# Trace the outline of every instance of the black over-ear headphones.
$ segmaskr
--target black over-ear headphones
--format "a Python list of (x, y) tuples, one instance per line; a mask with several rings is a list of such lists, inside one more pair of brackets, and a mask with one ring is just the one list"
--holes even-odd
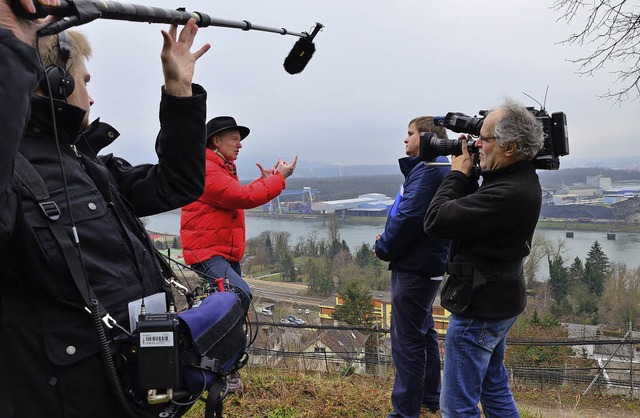
[(45, 75), (46, 79), (42, 78), (40, 88), (46, 93), (48, 93), (47, 80), (51, 89), (51, 96), (55, 99), (64, 100), (72, 94), (75, 87), (75, 83), (71, 74), (67, 69), (67, 63), (71, 53), (71, 39), (67, 33), (64, 31), (57, 34), (58, 40), (57, 47), (61, 58), (58, 64), (48, 66), (45, 70)]

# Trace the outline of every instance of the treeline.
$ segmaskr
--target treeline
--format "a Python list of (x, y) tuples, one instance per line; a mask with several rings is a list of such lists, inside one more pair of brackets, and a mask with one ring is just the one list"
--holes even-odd
[[(384, 194), (392, 198), (395, 197), (403, 181), (403, 177), (399, 171), (396, 175), (386, 174), (362, 176), (352, 176), (317, 178), (298, 178), (294, 175), (287, 179), (287, 189), (302, 189), (308, 187), (319, 190), (319, 194), (315, 197), (319, 200), (337, 200), (351, 198), (368, 193), (379, 193)], [(636, 180), (640, 182), (640, 172), (600, 168), (572, 168), (555, 171), (551, 170), (537, 170), (543, 187), (553, 189), (565, 185), (570, 185), (578, 183), (584, 183), (588, 176), (602, 175), (604, 177), (609, 177), (614, 181)], [(286, 201), (301, 200), (299, 195), (285, 196), (280, 199)]]
[(243, 271), (247, 276), (277, 274), (284, 282), (307, 282), (309, 294), (313, 296), (328, 296), (336, 293), (341, 295), (347, 303), (335, 310), (334, 319), (342, 320), (353, 325), (366, 324), (372, 317), (373, 307), (371, 290), (389, 290), (390, 282), (386, 262), (382, 262), (375, 256), (373, 248), (365, 243), (352, 250), (340, 236), (337, 219), (330, 215), (328, 225), (328, 238), (319, 238), (315, 232), (291, 244), (289, 232), (264, 231), (258, 236), (247, 240), (245, 258), (243, 262)]
[[(548, 241), (540, 234), (535, 234), (530, 255), (526, 258), (524, 266), (526, 283), (530, 296), (528, 315), (536, 314), (546, 318), (546, 325), (558, 321), (607, 326), (613, 329), (625, 328), (629, 322), (636, 323), (640, 312), (640, 269), (627, 269), (625, 264), (611, 263), (598, 242), (594, 242), (585, 258), (576, 257), (572, 260), (564, 259), (566, 241)], [(292, 243), (290, 232), (265, 231), (258, 236), (247, 241), (246, 257), (243, 262), (243, 271), (250, 275), (279, 274), (283, 281), (307, 283), (310, 295), (326, 296), (337, 292), (357, 301), (361, 310), (369, 304), (366, 300), (374, 290), (389, 290), (389, 274), (386, 263), (377, 259), (371, 246), (366, 243), (352, 250), (340, 237), (339, 228), (335, 217), (329, 217), (327, 238), (319, 238), (315, 232)], [(548, 266), (548, 277), (540, 277), (538, 272), (543, 263)], [(367, 318), (352, 318), (351, 324), (361, 324)]]
[[(568, 322), (592, 325), (603, 325), (611, 329), (626, 329), (629, 323), (637, 324), (640, 308), (640, 268), (630, 269), (623, 263), (611, 263), (598, 241), (594, 241), (584, 259), (579, 257), (568, 259), (564, 256), (566, 243), (563, 239), (555, 242), (546, 241), (542, 235), (535, 234), (530, 255), (525, 261), (525, 277), (527, 281), (527, 288), (534, 299), (529, 303), (528, 310), (530, 314), (535, 310), (542, 315), (549, 314), (563, 322)], [(549, 277), (537, 278), (537, 271), (540, 263), (546, 263), (548, 267)]]

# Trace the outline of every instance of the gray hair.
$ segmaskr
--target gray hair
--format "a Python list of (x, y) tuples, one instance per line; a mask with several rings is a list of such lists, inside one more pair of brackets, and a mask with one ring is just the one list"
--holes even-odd
[(510, 142), (514, 142), (516, 146), (516, 154), (523, 159), (532, 160), (544, 144), (543, 130), (543, 126), (528, 109), (516, 101), (508, 99), (498, 110), (502, 112), (502, 116), (496, 124), (495, 131), (496, 139), (499, 145), (503, 146)]

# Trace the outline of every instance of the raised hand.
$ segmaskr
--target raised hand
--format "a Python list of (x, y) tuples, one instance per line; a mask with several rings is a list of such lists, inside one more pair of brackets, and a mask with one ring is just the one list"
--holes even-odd
[(207, 43), (194, 53), (191, 53), (191, 48), (196, 34), (198, 30), (195, 19), (191, 18), (177, 36), (177, 25), (171, 25), (169, 32), (162, 30), (161, 32), (164, 39), (161, 57), (163, 71), (165, 83), (165, 91), (171, 95), (184, 97), (192, 95), (191, 87), (195, 66), (195, 62), (212, 47)]
[[(35, 48), (36, 34), (37, 30), (44, 26), (54, 19), (50, 17), (43, 19), (32, 21), (16, 17), (10, 6), (10, 0), (0, 0), (0, 28), (10, 29), (18, 39)], [(28, 13), (32, 14), (36, 12), (35, 6), (32, 0), (19, 0), (20, 6)], [(37, 0), (41, 5), (52, 6), (60, 6), (60, 0)]]
[(296, 155), (291, 163), (289, 163), (285, 161), (279, 160), (276, 167), (276, 171), (281, 173), (284, 177), (285, 178), (289, 177), (294, 172), (297, 162), (298, 156)]
[(273, 167), (269, 169), (265, 169), (259, 162), (255, 163), (261, 172), (261, 178), (264, 179), (270, 176), (271, 175), (276, 174), (276, 169), (278, 165), (282, 160), (280, 158)]

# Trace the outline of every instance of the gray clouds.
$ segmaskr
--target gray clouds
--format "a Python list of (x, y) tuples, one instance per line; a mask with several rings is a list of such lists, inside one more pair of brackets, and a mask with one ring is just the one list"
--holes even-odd
[[(458, 111), (469, 114), (498, 105), (509, 96), (528, 106), (538, 105), (521, 92), (526, 92), (542, 102), (548, 84), (547, 111), (564, 111), (568, 117), (571, 155), (561, 160), (562, 167), (593, 163), (611, 157), (640, 155), (634, 148), (624, 145), (636, 136), (633, 124), (639, 115), (640, 103), (624, 103), (621, 107), (595, 97), (610, 88), (615, 78), (605, 70), (588, 79), (576, 76), (577, 67), (566, 60), (587, 55), (589, 50), (557, 44), (577, 29), (555, 21), (559, 16), (550, 9), (551, 2), (496, 0), (482, 3), (471, 0), (432, 2), (417, 0), (336, 1), (244, 0), (222, 2), (138, 0), (133, 3), (170, 8), (184, 7), (216, 17), (302, 32), (310, 30), (316, 21), (326, 26), (315, 39), (317, 51), (303, 73), (293, 76), (286, 73), (281, 65), (297, 38), (275, 34), (213, 27), (199, 29), (194, 49), (208, 41), (213, 48), (198, 61), (194, 80), (208, 89), (208, 117), (227, 114), (252, 129), (239, 159), (252, 162), (264, 156), (290, 158), (296, 153), (303, 162), (339, 163), (343, 165), (391, 163), (403, 154), (407, 123), (412, 117)], [(157, 114), (162, 78), (159, 56), (162, 40), (159, 32), (167, 26), (103, 20), (80, 27), (93, 44), (95, 57), (87, 64), (93, 76), (89, 88), (96, 102), (92, 109), (92, 119), (99, 116), (123, 134), (108, 150), (137, 163), (155, 161), (154, 142), (159, 127)]]

